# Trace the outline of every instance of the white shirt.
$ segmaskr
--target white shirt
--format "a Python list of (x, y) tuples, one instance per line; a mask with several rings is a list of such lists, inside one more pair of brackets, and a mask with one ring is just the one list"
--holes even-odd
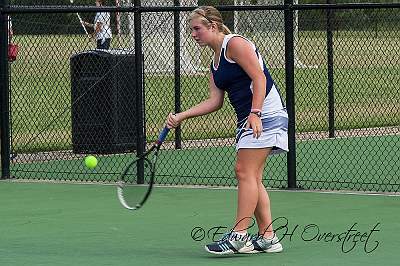
[(106, 12), (97, 12), (94, 21), (94, 27), (96, 30), (96, 25), (97, 23), (101, 23), (102, 24), (101, 29), (96, 35), (96, 39), (99, 40), (104, 39), (108, 39), (112, 38), (112, 34), (110, 24), (110, 13)]

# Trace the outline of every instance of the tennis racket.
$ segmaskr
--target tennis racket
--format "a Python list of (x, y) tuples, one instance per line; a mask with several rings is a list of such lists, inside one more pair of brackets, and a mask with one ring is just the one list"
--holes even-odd
[[(89, 33), (88, 33), (86, 28), (80, 15), (78, 14), (80, 13), (76, 13), (77, 16), (81, 25), (84, 30), (87, 36), (88, 35), (90, 37)], [(70, 3), (73, 4), (73, 1), (75, 0), (70, 0)]]
[(170, 129), (166, 127), (164, 127), (157, 140), (151, 147), (151, 148), (142, 155), (138, 157), (128, 165), (122, 173), (120, 179), (117, 183), (117, 195), (119, 200), (123, 207), (130, 210), (136, 210), (142, 207), (151, 193), (154, 182), (155, 168), (159, 150)]

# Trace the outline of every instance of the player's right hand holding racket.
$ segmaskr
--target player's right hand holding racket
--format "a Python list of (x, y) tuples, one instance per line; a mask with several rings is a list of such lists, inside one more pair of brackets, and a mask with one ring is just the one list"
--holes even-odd
[(117, 183), (117, 192), (118, 198), (122, 206), (130, 210), (136, 210), (142, 207), (151, 193), (154, 182), (155, 168), (159, 150), (167, 135), (170, 129), (169, 127), (165, 126), (161, 132), (157, 140), (148, 151), (139, 157), (136, 157), (125, 169), (122, 173), (120, 179)]
[(167, 118), (166, 125), (169, 128), (175, 128), (179, 126), (183, 119), (181, 116), (181, 113), (178, 114), (174, 113), (170, 113)]

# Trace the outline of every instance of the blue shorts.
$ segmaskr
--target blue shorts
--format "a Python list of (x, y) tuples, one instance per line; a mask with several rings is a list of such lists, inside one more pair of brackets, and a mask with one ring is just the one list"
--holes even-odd
[(97, 42), (97, 47), (95, 48), (99, 49), (103, 49), (108, 50), (110, 46), (111, 40), (112, 39), (108, 38), (106, 39), (98, 39)]

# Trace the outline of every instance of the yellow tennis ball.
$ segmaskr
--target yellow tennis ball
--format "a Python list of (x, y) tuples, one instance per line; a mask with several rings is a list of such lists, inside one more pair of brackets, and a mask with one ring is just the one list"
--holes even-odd
[(97, 158), (91, 155), (90, 155), (85, 158), (85, 163), (86, 167), (88, 167), (90, 169), (94, 169), (97, 165)]

